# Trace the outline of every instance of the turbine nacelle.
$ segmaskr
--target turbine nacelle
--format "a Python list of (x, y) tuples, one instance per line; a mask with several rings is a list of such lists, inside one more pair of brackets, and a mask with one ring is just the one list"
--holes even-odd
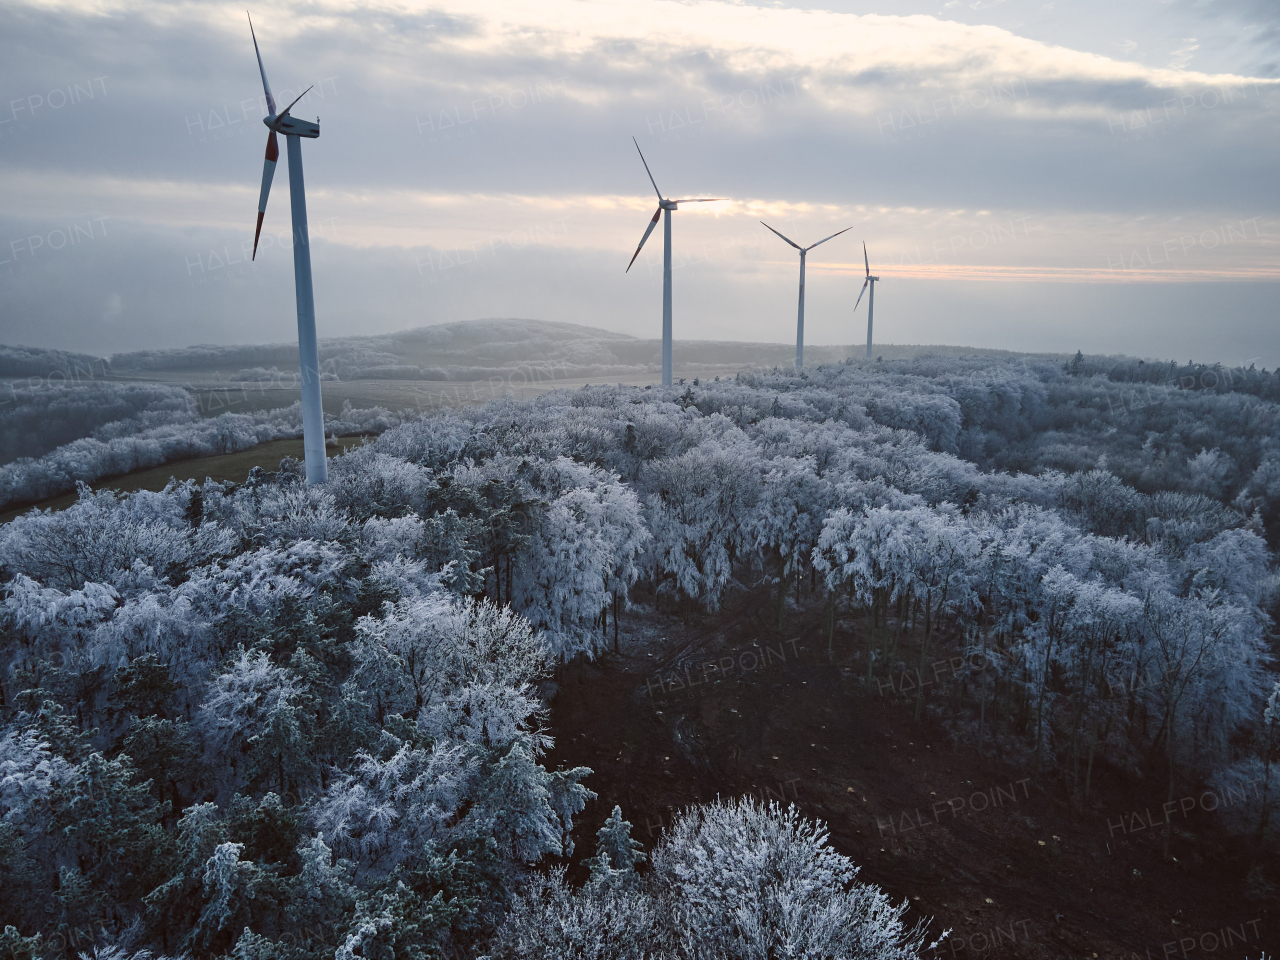
[[(264, 118), (263, 122), (273, 132), (287, 135), (315, 138), (319, 136), (318, 120), (314, 123), (296, 118), (291, 115), (290, 111), (315, 85), (311, 85), (277, 116), (273, 112)], [(270, 97), (269, 90), (265, 85), (265, 71), (263, 71), (264, 83), (264, 89), (268, 90), (268, 105), (274, 111), (274, 100)]]
[(320, 129), (318, 123), (300, 119), (287, 113), (278, 117), (270, 116), (263, 118), (263, 123), (271, 130), (282, 135), (316, 138), (320, 135)]

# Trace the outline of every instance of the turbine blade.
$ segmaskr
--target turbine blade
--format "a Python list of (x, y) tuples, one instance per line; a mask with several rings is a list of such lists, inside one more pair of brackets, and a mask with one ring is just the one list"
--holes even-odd
[(249, 20), (256, 54), (269, 112), (272, 116), (276, 115), (275, 101), (265, 74), (265, 71), (250, 17)]
[(794, 248), (798, 250), (803, 250), (798, 245), (767, 224), (762, 221), (758, 221), (773, 233), (774, 233)]
[(869, 268), (869, 260), (867, 256), (865, 241), (863, 244), (864, 248), (864, 262), (866, 269), (866, 274), (869, 278), (870, 275)]
[(274, 130), (269, 132), (269, 136), (266, 149), (264, 167), (255, 233), (253, 253), (251, 260), (256, 259), (256, 249), (258, 244), (271, 185), (279, 155), (277, 137)]
[(810, 250), (823, 243), (845, 232), (852, 229), (852, 227), (848, 228), (821, 240), (805, 249)]
[(651, 221), (642, 238), (632, 259), (624, 272), (629, 272), (630, 266), (633, 265), (640, 251), (659, 221), (663, 209), (659, 207)]
[(724, 201), (729, 198), (687, 198), (685, 199), (669, 201), (675, 203), (706, 202)]
[(660, 192), (656, 186), (656, 182), (654, 180), (641, 151), (635, 138), (633, 136), (633, 142), (637, 146), (637, 150), (640, 155), (650, 180), (660, 201), (663, 199)]
[(860, 302), (862, 296), (865, 292), (870, 281), (868, 280), (864, 280), (864, 284), (855, 304), (854, 312), (856, 313), (857, 308)]
[(311, 85), (301, 94), (283, 111), (278, 115), (282, 117), (288, 114), (293, 106), (315, 86)]

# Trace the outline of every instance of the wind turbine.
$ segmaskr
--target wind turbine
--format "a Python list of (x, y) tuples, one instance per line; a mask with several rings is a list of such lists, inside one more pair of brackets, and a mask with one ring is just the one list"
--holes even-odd
[(295, 281), (301, 378), (301, 396), (306, 479), (310, 485), (327, 481), (327, 471), (311, 266), (300, 137), (317, 138), (319, 134), (318, 120), (314, 123), (290, 116), (290, 111), (310, 87), (279, 114), (267, 79), (250, 18), (251, 31), (269, 113), (263, 121), (269, 130), (254, 241), (253, 260), (256, 252), (274, 172), (279, 155), (277, 133), (286, 135), (290, 183)]
[(871, 360), (872, 354), (874, 296), (875, 283), (881, 278), (877, 276), (871, 276), (869, 268), (869, 262), (864, 241), (864, 263), (866, 270), (866, 276), (863, 287), (855, 304), (855, 313), (862, 296), (870, 284), (869, 311), (868, 315), (867, 338), (866, 359)]
[(800, 269), (798, 315), (797, 323), (796, 368), (800, 370), (803, 366), (805, 277), (806, 256), (808, 251), (852, 228), (846, 228), (808, 247), (801, 247), (764, 222), (760, 221), (764, 226), (800, 252)]
[(672, 301), (671, 212), (677, 209), (678, 203), (701, 202), (711, 202), (725, 198), (701, 198), (674, 200), (664, 199), (658, 189), (637, 142), (632, 137), (658, 198), (659, 205), (625, 272), (629, 271), (640, 251), (664, 213), (663, 341), (662, 354), (663, 369), (662, 374), (663, 387), (672, 385)]

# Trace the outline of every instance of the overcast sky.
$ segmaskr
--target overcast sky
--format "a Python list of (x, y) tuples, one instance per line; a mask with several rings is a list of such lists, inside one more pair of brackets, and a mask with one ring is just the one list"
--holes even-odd
[[(865, 240), (878, 276), (876, 337), (887, 343), (942, 343), (1280, 365), (1280, 4), (1272, 0), (872, 0), (755, 3), (714, 0), (439, 0), (256, 2), (251, 11), (277, 102), (316, 85), (293, 112), (321, 120), (321, 138), (303, 142), (320, 336), (377, 332), (499, 315), (576, 322), (649, 337), (660, 335), (662, 234), (656, 231), (629, 274), (623, 271), (657, 203), (630, 138), (636, 136), (664, 195), (729, 197), (674, 213), (676, 338), (793, 341), (798, 256), (757, 222), (762, 219), (804, 245), (850, 225), (853, 229), (809, 255), (806, 324), (809, 343), (853, 343), (865, 338), (865, 303), (854, 316)], [(100, 353), (202, 342), (266, 342), (292, 339), (295, 327), (287, 168), (280, 163), (256, 265), (248, 263), (265, 142), (264, 105), (245, 13), (237, 3), (0, 2), (0, 341)]]

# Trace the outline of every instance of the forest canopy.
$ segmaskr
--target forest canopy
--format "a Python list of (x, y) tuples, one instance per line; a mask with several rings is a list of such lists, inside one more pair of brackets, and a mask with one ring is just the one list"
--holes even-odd
[[(952, 696), (927, 702), (957, 739), (1060, 771), (1067, 788), (1087, 793), (1094, 769), (1157, 770), (1170, 784), (1266, 780), (1280, 797), (1274, 632), (1277, 580), (1269, 544), (1280, 521), (1280, 412), (1270, 374), (1192, 384), (1050, 361), (927, 358), (688, 382), (671, 389), (593, 386), (411, 419), (331, 462), (329, 484), (307, 487), (295, 461), (237, 484), (187, 482), (124, 497), (87, 490), (64, 512), (30, 512), (0, 528), (4, 634), (0, 747), (0, 889), (4, 948), (52, 958), (96, 949), (212, 957), (834, 956), (919, 957), (924, 936), (797, 812), (738, 800), (688, 810), (643, 857), (620, 810), (593, 811), (590, 770), (545, 768), (553, 737), (546, 706), (558, 664), (608, 655), (613, 627), (633, 602), (689, 617), (712, 616), (737, 589), (773, 590), (779, 616), (797, 600), (895, 627), (867, 655), (865, 684), (923, 665), (942, 638), (965, 653)], [(569, 831), (587, 809), (601, 824), (589, 882), (576, 886), (551, 865), (575, 856)], [(1270, 845), (1264, 801), (1241, 812), (1241, 827)]]

